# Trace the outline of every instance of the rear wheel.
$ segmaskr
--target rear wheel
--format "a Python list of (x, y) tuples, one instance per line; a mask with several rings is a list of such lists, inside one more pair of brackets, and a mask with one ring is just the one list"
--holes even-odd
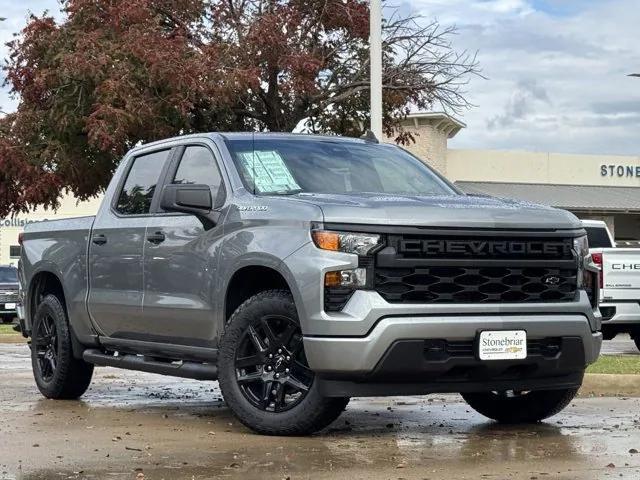
[(55, 399), (75, 399), (84, 394), (90, 384), (93, 372), (93, 365), (73, 357), (71, 334), (65, 310), (58, 298), (53, 295), (47, 295), (39, 305), (34, 318), (31, 345), (32, 366), (35, 380), (39, 390), (45, 397)]
[(577, 393), (578, 389), (569, 389), (521, 392), (508, 391), (500, 392), (465, 393), (461, 394), (465, 401), (477, 412), (487, 417), (502, 423), (535, 423), (559, 413), (570, 403)]
[(290, 293), (282, 290), (260, 292), (242, 304), (231, 317), (221, 341), (219, 365), (219, 383), (227, 405), (242, 423), (257, 432), (270, 435), (299, 435), (308, 434), (326, 427), (340, 415), (348, 403), (349, 398), (327, 398), (320, 395), (313, 371), (309, 369), (304, 352), (302, 337), (295, 306)]
[(640, 335), (637, 335), (633, 337), (634, 342), (638, 350), (640, 350)]

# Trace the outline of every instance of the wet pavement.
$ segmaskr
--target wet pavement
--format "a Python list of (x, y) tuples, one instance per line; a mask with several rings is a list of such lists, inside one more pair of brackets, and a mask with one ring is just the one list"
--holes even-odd
[(222, 400), (216, 382), (199, 382), (105, 368), (97, 369), (92, 386), (81, 401), (52, 401), (41, 398), (31, 378), (28, 351), (25, 346), (0, 344), (0, 479), (207, 479), (211, 478), (274, 479), (489, 479), (640, 479), (640, 441), (640, 398), (579, 398), (567, 410), (546, 422), (535, 426), (498, 426), (470, 410), (457, 395), (352, 400), (346, 412), (327, 430), (307, 438), (264, 437), (252, 434), (232, 417)]

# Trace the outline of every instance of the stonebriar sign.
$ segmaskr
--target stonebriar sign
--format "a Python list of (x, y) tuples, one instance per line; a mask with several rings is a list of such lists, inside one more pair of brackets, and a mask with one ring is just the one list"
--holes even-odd
[(606, 165), (604, 164), (600, 166), (600, 173), (602, 177), (635, 177), (640, 178), (640, 166), (634, 165), (616, 165), (612, 164)]

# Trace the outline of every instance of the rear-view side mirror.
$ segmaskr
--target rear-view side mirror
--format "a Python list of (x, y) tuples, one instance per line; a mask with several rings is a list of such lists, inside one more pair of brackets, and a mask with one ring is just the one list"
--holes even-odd
[(210, 187), (208, 185), (192, 184), (172, 184), (164, 187), (160, 206), (164, 211), (189, 213), (197, 215), (206, 215), (212, 210), (213, 206)]

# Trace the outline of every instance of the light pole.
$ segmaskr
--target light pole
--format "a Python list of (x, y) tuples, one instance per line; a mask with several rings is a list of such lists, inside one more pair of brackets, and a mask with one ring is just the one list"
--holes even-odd
[(378, 140), (382, 140), (383, 136), (382, 117), (382, 0), (370, 0), (370, 106), (371, 130)]

